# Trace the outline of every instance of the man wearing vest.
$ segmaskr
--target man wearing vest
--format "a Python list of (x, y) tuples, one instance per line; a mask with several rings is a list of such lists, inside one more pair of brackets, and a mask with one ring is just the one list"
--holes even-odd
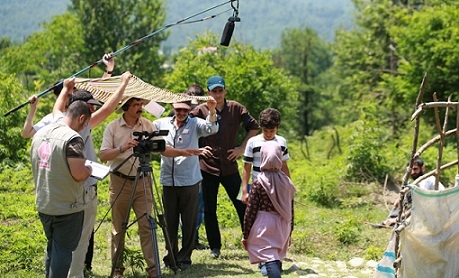
[(72, 251), (76, 249), (82, 232), (84, 215), (84, 181), (92, 174), (92, 168), (85, 165), (85, 157), (83, 151), (84, 143), (78, 132), (84, 129), (91, 117), (91, 112), (87, 103), (83, 101), (75, 101), (69, 107), (67, 113), (63, 120), (46, 126), (38, 131), (33, 138), (31, 149), (31, 159), (34, 183), (36, 188), (36, 206), (47, 240), (45, 267), (46, 277), (67, 277), (72, 259)]

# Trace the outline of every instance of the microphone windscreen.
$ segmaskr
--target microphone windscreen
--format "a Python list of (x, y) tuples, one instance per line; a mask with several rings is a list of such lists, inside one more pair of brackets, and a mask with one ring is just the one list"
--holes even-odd
[(231, 21), (228, 21), (225, 26), (223, 31), (220, 44), (224, 46), (229, 46), (230, 41), (235, 27), (235, 23)]

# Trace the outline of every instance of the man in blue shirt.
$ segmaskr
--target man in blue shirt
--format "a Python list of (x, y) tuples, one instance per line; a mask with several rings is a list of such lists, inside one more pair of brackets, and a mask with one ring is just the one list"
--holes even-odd
[[(171, 157), (161, 156), (161, 161), (160, 182), (163, 186), (163, 199), (168, 236), (171, 244), (171, 249), (163, 259), (166, 266), (174, 266), (173, 262), (177, 262), (177, 266), (183, 270), (191, 266), (191, 255), (195, 244), (199, 189), (199, 184), (202, 179), (199, 163), (199, 159), (197, 155), (209, 155), (210, 151), (208, 147), (203, 147), (192, 156), (183, 156)], [(188, 115), (191, 109), (191, 103), (185, 102), (178, 102), (173, 104), (175, 115), (171, 117), (160, 119), (153, 122), (157, 130), (168, 130), (169, 132), (165, 139), (167, 145), (176, 149), (199, 149), (198, 143), (199, 137), (205, 137), (217, 133), (218, 127), (216, 113), (216, 102), (211, 96), (207, 102), (210, 112), (205, 120), (200, 118), (194, 117), (193, 118)], [(182, 248), (178, 251), (178, 237), (179, 219), (182, 224)]]

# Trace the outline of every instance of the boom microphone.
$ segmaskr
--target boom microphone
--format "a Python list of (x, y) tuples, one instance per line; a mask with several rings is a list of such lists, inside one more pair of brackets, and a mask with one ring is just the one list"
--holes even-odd
[(240, 18), (236, 16), (233, 16), (229, 18), (227, 23), (225, 25), (222, 35), (220, 45), (225, 46), (229, 46), (230, 42), (235, 26), (235, 22), (240, 21)]
[(229, 20), (225, 25), (222, 35), (220, 45), (225, 46), (229, 46), (230, 41), (235, 27), (235, 23), (234, 22)]

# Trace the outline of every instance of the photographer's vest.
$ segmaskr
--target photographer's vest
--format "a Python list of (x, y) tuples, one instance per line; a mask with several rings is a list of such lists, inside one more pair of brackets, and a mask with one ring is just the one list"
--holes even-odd
[(81, 137), (78, 133), (62, 123), (53, 123), (39, 130), (33, 138), (31, 152), (33, 176), (36, 187), (36, 207), (39, 212), (49, 215), (64, 215), (82, 211), (84, 207), (84, 203), (83, 199), (84, 191), (83, 182), (79, 182), (75, 181), (71, 174), (67, 160), (66, 153), (68, 144), (74, 137)]

